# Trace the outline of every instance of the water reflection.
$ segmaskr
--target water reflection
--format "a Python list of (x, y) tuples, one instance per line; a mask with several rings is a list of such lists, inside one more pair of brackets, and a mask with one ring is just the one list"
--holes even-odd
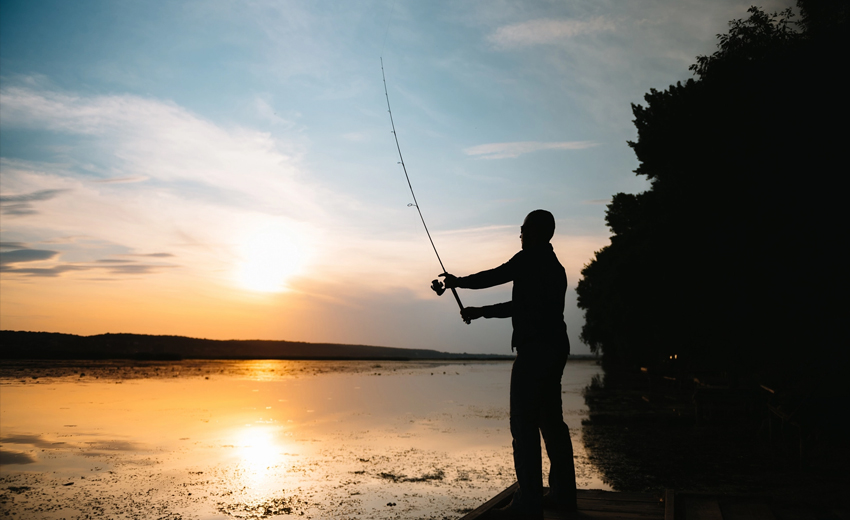
[(36, 462), (35, 456), (29, 453), (20, 452), (4, 450), (0, 450), (0, 465), (18, 465), (31, 464)]
[[(49, 511), (52, 516), (80, 517), (100, 511), (107, 516), (134, 515), (140, 517), (175, 515), (204, 519), (263, 518), (271, 511), (302, 513), (307, 517), (391, 518), (454, 517), (508, 486), (514, 480), (507, 415), (510, 363), (360, 362), (262, 361), (236, 362), (190, 362), (123, 365), (112, 362), (42, 366), (22, 364), (0, 368), (2, 480), (0, 507), (8, 511)], [(595, 468), (587, 460), (580, 436), (581, 419), (587, 415), (580, 391), (600, 369), (590, 363), (570, 363), (564, 379), (565, 418), (573, 431), (580, 486), (605, 489)]]
[(278, 470), (284, 461), (283, 446), (276, 441), (281, 437), (275, 434), (279, 433), (278, 427), (254, 426), (249, 425), (237, 433), (235, 443), (240, 467), (244, 473), (244, 485), (256, 490), (260, 490), (269, 487), (272, 474)]

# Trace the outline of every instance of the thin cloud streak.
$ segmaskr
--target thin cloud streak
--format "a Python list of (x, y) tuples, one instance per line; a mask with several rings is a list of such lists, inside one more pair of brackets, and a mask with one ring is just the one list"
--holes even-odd
[(69, 190), (65, 189), (44, 189), (29, 193), (17, 195), (6, 195), (0, 196), (0, 211), (3, 215), (18, 216), (32, 215), (38, 213), (33, 206), (32, 202), (37, 202), (49, 200)]
[(139, 177), (123, 177), (119, 178), (99, 179), (91, 181), (91, 182), (99, 184), (117, 184), (134, 183), (143, 182), (150, 179), (144, 175)]
[(580, 20), (564, 19), (560, 20), (538, 19), (509, 25), (498, 28), (494, 33), (490, 35), (489, 39), (497, 48), (515, 48), (536, 45), (549, 45), (563, 43), (578, 36), (602, 32), (608, 32), (616, 30), (616, 24), (612, 21), (600, 16), (587, 20)]
[(147, 254), (129, 254), (124, 256), (142, 257), (163, 258), (173, 257), (176, 255), (169, 253), (151, 253)]
[(0, 252), (0, 265), (4, 266), (8, 264), (19, 263), (48, 260), (59, 254), (58, 251), (30, 249), (19, 249), (6, 252)]
[(11, 274), (23, 276), (29, 278), (55, 278), (65, 273), (97, 270), (101, 270), (114, 277), (105, 280), (113, 280), (115, 276), (128, 275), (145, 275), (160, 272), (166, 269), (177, 267), (173, 265), (130, 264), (120, 263), (116, 265), (102, 259), (96, 262), (106, 262), (106, 265), (75, 264), (65, 263), (50, 267), (32, 268), (20, 268), (7, 265), (11, 262), (4, 261), (0, 266), (0, 271), (7, 275)]
[(29, 247), (23, 242), (7, 242), (3, 241), (5, 242), (0, 242), (0, 249), (25, 249)]
[(0, 196), (0, 203), (13, 202), (27, 202), (48, 200), (67, 190), (57, 189), (52, 190), (48, 189), (46, 190), (41, 190), (27, 194)]
[(491, 159), (514, 158), (524, 154), (545, 150), (579, 150), (594, 147), (600, 144), (592, 141), (539, 142), (535, 141), (522, 141), (520, 142), (494, 143), (479, 145), (464, 149), (464, 153), (484, 159)]

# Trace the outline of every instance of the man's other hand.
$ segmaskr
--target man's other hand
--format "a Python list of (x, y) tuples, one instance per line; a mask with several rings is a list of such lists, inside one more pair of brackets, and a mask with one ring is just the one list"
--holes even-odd
[(483, 317), (482, 309), (479, 307), (466, 307), (461, 310), (461, 316), (464, 321), (471, 321)]
[(458, 279), (453, 275), (445, 272), (439, 275), (441, 277), (445, 277), (444, 283), (447, 289), (457, 288), (458, 287), (457, 283)]

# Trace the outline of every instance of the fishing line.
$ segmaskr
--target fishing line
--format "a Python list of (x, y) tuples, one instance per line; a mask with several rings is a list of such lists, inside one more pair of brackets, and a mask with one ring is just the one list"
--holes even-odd
[[(382, 56), (380, 57), (381, 64), (382, 76), (387, 104), (393, 133), (401, 164), (414, 202), (407, 206), (414, 206), (417, 210), (424, 228), (440, 265), (444, 273), (447, 273), (436, 247), (425, 222), (424, 217), (418, 204), (403, 158), (394, 124), (387, 88)], [(434, 280), (432, 284), (432, 289), (440, 295), (446, 290), (438, 280)], [(464, 308), (454, 287), (450, 289), (461, 311), (463, 311)], [(468, 325), (470, 320), (464, 320)]]
[(388, 18), (387, 26), (381, 49), (380, 55), (382, 59), (382, 56), (383, 52), (388, 34), (390, 26), (392, 20), (392, 16), (394, 12), (394, 8), (396, 3), (396, 1), (394, 1), (391, 7), (391, 9), (390, 14)]

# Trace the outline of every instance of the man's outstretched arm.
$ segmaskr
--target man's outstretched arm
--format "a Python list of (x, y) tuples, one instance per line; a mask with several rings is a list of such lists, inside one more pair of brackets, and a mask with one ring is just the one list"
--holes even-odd
[(461, 311), (461, 315), (464, 320), (472, 320), (480, 318), (508, 318), (512, 316), (512, 302), (506, 302), (487, 306), (477, 307), (466, 307)]
[(483, 271), (464, 277), (457, 277), (448, 273), (443, 273), (439, 275), (445, 277), (444, 281), (447, 289), (455, 288), (476, 289), (488, 288), (509, 282), (514, 279), (514, 271), (512, 262), (509, 261), (493, 269)]

